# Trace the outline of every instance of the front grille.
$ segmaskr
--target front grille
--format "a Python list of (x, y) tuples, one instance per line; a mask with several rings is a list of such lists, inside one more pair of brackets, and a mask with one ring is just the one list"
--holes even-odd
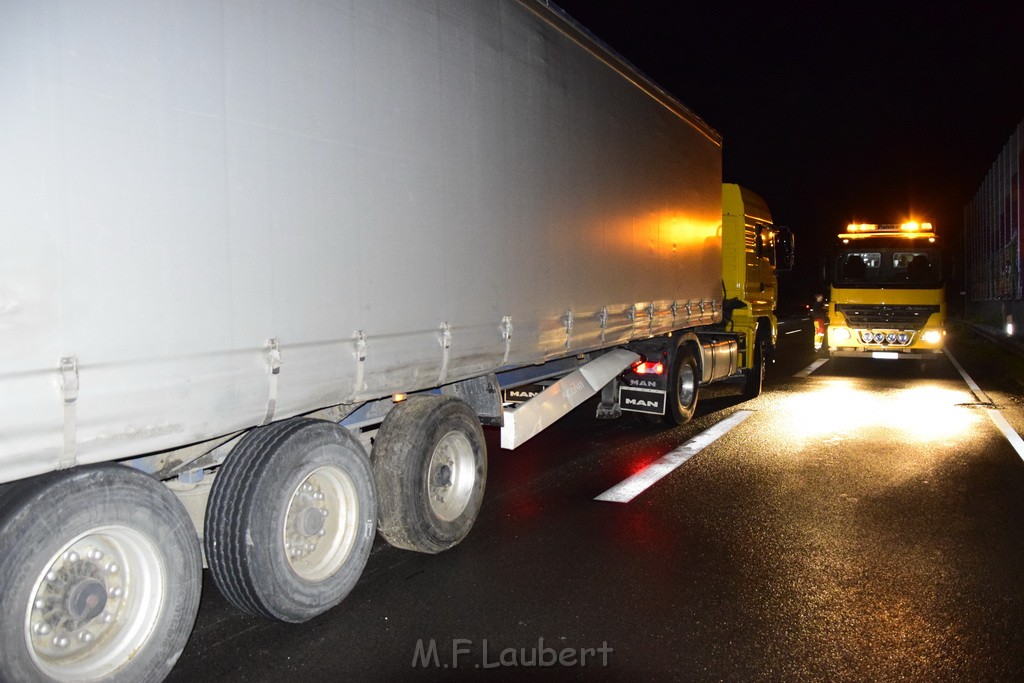
[(836, 311), (843, 314), (846, 318), (848, 325), (852, 327), (861, 327), (911, 329), (922, 329), (930, 316), (940, 310), (940, 305), (890, 305), (868, 304), (835, 304)]

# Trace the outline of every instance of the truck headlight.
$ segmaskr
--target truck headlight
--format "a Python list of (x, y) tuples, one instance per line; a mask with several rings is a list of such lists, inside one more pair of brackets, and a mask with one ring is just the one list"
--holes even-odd
[(832, 334), (834, 338), (838, 341), (845, 341), (849, 339), (851, 335), (849, 329), (845, 327), (833, 327), (832, 330)]
[(929, 330), (925, 330), (922, 335), (922, 341), (929, 344), (936, 344), (942, 341), (943, 334), (942, 330), (931, 329)]

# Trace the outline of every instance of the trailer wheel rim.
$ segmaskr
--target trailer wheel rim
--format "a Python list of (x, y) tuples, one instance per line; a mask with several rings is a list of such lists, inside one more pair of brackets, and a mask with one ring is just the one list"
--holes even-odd
[(680, 406), (687, 409), (693, 402), (695, 398), (697, 385), (695, 372), (693, 367), (688, 363), (682, 363), (679, 368), (677, 384), (677, 395)]
[(477, 475), (475, 451), (472, 444), (466, 435), (459, 431), (451, 431), (439, 440), (433, 451), (428, 468), (427, 484), (429, 505), (433, 514), (443, 521), (451, 522), (459, 518), (472, 498)]
[(25, 634), (29, 652), (35, 664), (47, 675), (57, 679), (93, 680), (108, 676), (130, 661), (153, 634), (161, 615), (153, 606), (162, 604), (167, 576), (158, 550), (148, 537), (128, 527), (104, 526), (87, 531), (66, 545), (48, 561), (32, 587), (25, 618)]
[(349, 475), (337, 467), (326, 466), (314, 470), (292, 492), (286, 512), (283, 541), (289, 567), (301, 578), (311, 582), (322, 581), (332, 576), (344, 566), (355, 544), (360, 525), (359, 502), (355, 484)]

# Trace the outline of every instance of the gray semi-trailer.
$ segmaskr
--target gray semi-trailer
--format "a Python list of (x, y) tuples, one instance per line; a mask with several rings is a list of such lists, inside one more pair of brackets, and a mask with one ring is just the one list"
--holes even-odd
[[(446, 2), (336, 0), (312, 3), (134, 2), (94, 3), (12, 0), (0, 4), (0, 558), (0, 680), (158, 680), (167, 674), (185, 645), (197, 612), (204, 560), (226, 599), (247, 612), (286, 621), (305, 621), (338, 603), (361, 575), (376, 529), (395, 546), (436, 553), (463, 540), (477, 516), (487, 474), (482, 424), (502, 426), (502, 444), (511, 449), (598, 392), (604, 416), (619, 414), (620, 373), (650, 355), (668, 363), (659, 411), (678, 423), (691, 415), (698, 384), (746, 371), (759, 392), (766, 347), (774, 338), (774, 319), (760, 321), (755, 344), (723, 325), (731, 310), (723, 293), (721, 143), (716, 131), (545, 0)], [(548, 389), (522, 405), (502, 405), (501, 389), (540, 382)], [(774, 234), (763, 216), (753, 229)]]

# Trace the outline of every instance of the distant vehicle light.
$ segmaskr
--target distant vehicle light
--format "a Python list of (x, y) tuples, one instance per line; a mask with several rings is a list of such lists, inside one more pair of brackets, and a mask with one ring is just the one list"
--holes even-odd
[(664, 364), (661, 362), (639, 361), (633, 364), (632, 369), (633, 373), (641, 375), (648, 374), (660, 375), (664, 374)]
[(900, 229), (905, 232), (932, 232), (932, 224), (928, 222), (920, 223), (914, 221), (901, 224)]
[(852, 223), (848, 225), (847, 231), (851, 233), (858, 232), (868, 232), (877, 230), (878, 226), (877, 224), (866, 224), (868, 223), (854, 224)]
[(922, 341), (929, 344), (937, 344), (942, 340), (943, 332), (940, 330), (930, 329), (932, 330), (926, 330), (922, 335)]

